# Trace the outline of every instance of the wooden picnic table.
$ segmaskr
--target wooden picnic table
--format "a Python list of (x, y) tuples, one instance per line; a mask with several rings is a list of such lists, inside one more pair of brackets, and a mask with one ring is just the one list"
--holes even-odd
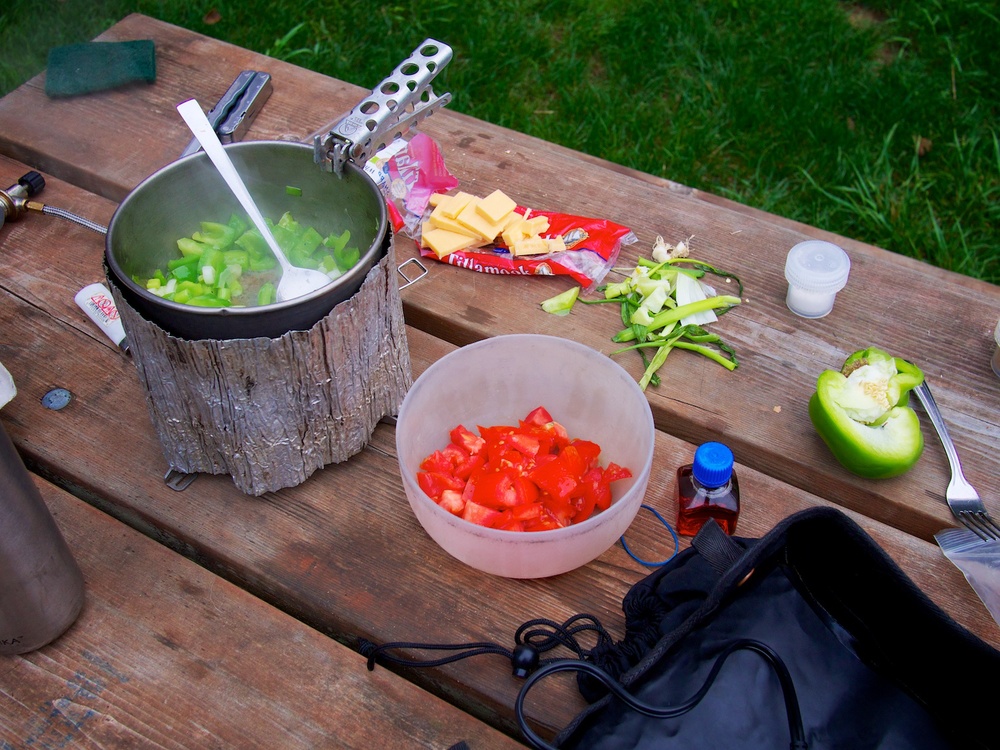
[[(391, 424), (380, 424), (362, 453), (319, 471), (301, 485), (255, 498), (238, 491), (228, 476), (203, 475), (180, 493), (163, 483), (166, 465), (145, 407), (135, 368), (84, 316), (72, 298), (84, 284), (102, 280), (103, 236), (59, 218), (29, 214), (0, 228), (0, 357), (20, 389), (0, 418), (44, 490), (88, 576), (89, 608), (63, 639), (29, 656), (11, 658), (0, 671), (0, 700), (19, 706), (0, 720), (0, 740), (25, 745), (61, 700), (69, 718), (90, 710), (102, 712), (101, 731), (133, 732), (151, 745), (167, 736), (175, 746), (205, 746), (196, 730), (243, 747), (270, 744), (293, 724), (303, 745), (347, 745), (373, 727), (403, 722), (398, 746), (448, 747), (464, 738), (474, 747), (499, 746), (518, 734), (511, 709), (519, 686), (502, 657), (480, 657), (433, 669), (366, 672), (357, 641), (494, 642), (510, 647), (518, 625), (537, 616), (561, 621), (578, 612), (594, 613), (617, 639), (623, 635), (622, 597), (647, 571), (616, 545), (583, 568), (550, 579), (514, 580), (491, 577), (453, 560), (422, 532), (404, 497)], [(467, 191), (483, 196), (496, 188), (534, 208), (609, 219), (632, 228), (640, 241), (622, 250), (620, 265), (629, 268), (659, 234), (672, 243), (688, 237), (697, 257), (741, 276), (745, 300), (714, 327), (737, 351), (741, 365), (731, 374), (699, 356), (671, 355), (660, 386), (646, 390), (657, 426), (656, 453), (646, 500), (672, 519), (675, 471), (703, 440), (718, 439), (734, 448), (744, 504), (738, 534), (757, 537), (796, 510), (818, 505), (840, 506), (876, 539), (922, 589), (957, 621), (995, 647), (1000, 645), (1000, 628), (932, 538), (953, 521), (943, 499), (948, 463), (925, 417), (925, 453), (913, 471), (893, 480), (863, 480), (840, 468), (815, 434), (805, 408), (818, 375), (856, 349), (875, 344), (922, 367), (948, 422), (970, 479), (995, 515), (1000, 513), (1000, 481), (993, 471), (1000, 381), (991, 372), (992, 329), (1000, 315), (1000, 288), (445, 110), (420, 126), (440, 144), (448, 167)], [(275, 90), (244, 139), (307, 141), (358, 103), (368, 90), (138, 15), (131, 15), (100, 36), (100, 40), (154, 39), (158, 81), (69, 99), (48, 99), (42, 74), (0, 100), (0, 179), (8, 186), (32, 168), (47, 178), (39, 200), (106, 225), (121, 199), (146, 176), (175, 159), (191, 137), (173, 107), (191, 96), (210, 107), (242, 69), (270, 72)], [(414, 377), (454, 348), (503, 333), (530, 332), (563, 336), (610, 354), (620, 321), (609, 306), (577, 306), (567, 318), (547, 315), (538, 302), (572, 286), (569, 279), (487, 275), (427, 260), (429, 275), (401, 292)], [(828, 318), (799, 319), (785, 307), (784, 257), (791, 245), (810, 236), (835, 241), (852, 256), (851, 278)], [(567, 723), (585, 704), (573, 684), (556, 680), (532, 696), (529, 715), (550, 731)], [(67, 698), (65, 677), (75, 670), (102, 676), (112, 698), (96, 707)], [(653, 558), (670, 547), (656, 523), (640, 514), (628, 533), (631, 546)], [(73, 393), (68, 408), (46, 410), (41, 397), (57, 386)], [(413, 241), (397, 236), (399, 262), (419, 254)], [(638, 356), (616, 357), (636, 378), (642, 373)], [(182, 701), (206, 700), (198, 714), (171, 707)], [(78, 738), (94, 726), (78, 721)], [(261, 643), (284, 638), (278, 650)], [(234, 713), (220, 691), (241, 707)]]

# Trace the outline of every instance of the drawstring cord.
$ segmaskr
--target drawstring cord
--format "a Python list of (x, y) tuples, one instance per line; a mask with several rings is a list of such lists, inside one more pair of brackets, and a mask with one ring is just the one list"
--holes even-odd
[[(473, 656), (491, 654), (502, 655), (511, 661), (514, 676), (523, 679), (543, 665), (557, 661), (557, 658), (542, 659), (541, 654), (561, 646), (574, 652), (580, 660), (585, 658), (591, 652), (580, 645), (578, 638), (583, 633), (594, 632), (597, 636), (597, 648), (610, 646), (614, 642), (595, 616), (587, 614), (576, 614), (561, 624), (541, 617), (524, 623), (515, 632), (515, 646), (512, 650), (490, 642), (475, 642), (459, 644), (434, 644), (410, 642), (392, 642), (379, 645), (360, 637), (358, 646), (360, 653), (367, 658), (367, 669), (373, 671), (377, 661), (408, 667), (437, 667)], [(441, 658), (426, 660), (413, 660), (392, 655), (386, 652), (399, 649), (439, 651), (453, 651), (458, 652)]]
[(790, 673), (784, 663), (775, 651), (765, 644), (751, 639), (741, 639), (731, 644), (718, 656), (701, 688), (688, 700), (678, 706), (658, 706), (645, 702), (631, 694), (618, 682), (600, 668), (590, 662), (574, 660), (556, 660), (529, 676), (519, 692), (515, 705), (515, 713), (522, 732), (531, 745), (538, 750), (557, 750), (530, 727), (524, 712), (524, 702), (531, 687), (547, 675), (569, 671), (586, 673), (604, 683), (611, 693), (631, 709), (650, 717), (661, 719), (678, 717), (692, 710), (705, 696), (714, 682), (727, 658), (737, 650), (748, 650), (761, 656), (773, 670), (778, 678), (785, 706), (790, 738), (789, 750), (808, 750), (798, 701)]
[[(378, 660), (406, 667), (436, 667), (474, 656), (488, 654), (502, 655), (511, 661), (514, 676), (525, 680), (516, 699), (515, 712), (521, 731), (532, 746), (540, 750), (556, 750), (529, 727), (524, 711), (524, 704), (530, 688), (547, 675), (569, 671), (584, 673), (602, 682), (613, 695), (635, 711), (654, 718), (673, 718), (690, 711), (704, 698), (728, 657), (737, 650), (748, 650), (762, 656), (778, 677), (784, 701), (790, 736), (789, 750), (806, 750), (807, 746), (797, 697), (790, 673), (778, 654), (766, 644), (750, 639), (741, 639), (731, 644), (717, 658), (701, 688), (687, 701), (677, 706), (663, 707), (647, 703), (629, 693), (617, 680), (586, 658), (593, 652), (612, 645), (612, 639), (595, 616), (578, 613), (561, 624), (542, 618), (529, 621), (520, 626), (515, 633), (515, 646), (512, 650), (487, 641), (458, 644), (433, 644), (409, 642), (394, 642), (377, 645), (364, 638), (359, 638), (359, 651), (367, 660), (367, 670), (373, 671)], [(454, 651), (458, 653), (431, 660), (416, 660), (402, 658), (386, 653), (395, 649)], [(554, 658), (542, 659), (541, 654), (560, 646), (573, 651), (578, 659)], [(597, 645), (588, 651), (579, 644), (578, 635), (591, 631), (597, 634)]]

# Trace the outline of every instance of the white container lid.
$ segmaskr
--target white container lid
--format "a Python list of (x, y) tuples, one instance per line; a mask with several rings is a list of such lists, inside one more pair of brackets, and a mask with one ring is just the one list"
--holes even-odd
[(786, 260), (785, 277), (789, 284), (803, 291), (826, 294), (835, 294), (846, 286), (850, 269), (850, 258), (844, 250), (835, 244), (818, 240), (808, 240), (796, 244), (789, 252)]

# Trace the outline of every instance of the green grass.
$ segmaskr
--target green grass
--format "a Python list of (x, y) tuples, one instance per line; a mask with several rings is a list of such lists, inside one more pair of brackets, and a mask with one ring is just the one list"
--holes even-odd
[(1000, 56), (995, 50), (1000, 31), (998, 3), (955, 0), (869, 0), (864, 7), (827, 0), (709, 0), (675, 3), (658, 0), (416, 0), (376, 6), (362, 2), (251, 0), (209, 2), (133, 0), (8, 1), (0, 11), (0, 94), (42, 70), (50, 46), (90, 39), (123, 15), (137, 11), (367, 87), (374, 86), (427, 35), (448, 42), (457, 53), (435, 88), (453, 93), (452, 109), (994, 283), (1000, 283), (998, 223), (1000, 216)]

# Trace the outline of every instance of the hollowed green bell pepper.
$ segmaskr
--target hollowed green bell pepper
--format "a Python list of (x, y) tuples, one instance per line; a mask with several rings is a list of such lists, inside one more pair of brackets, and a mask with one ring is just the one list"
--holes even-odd
[(868, 348), (848, 356), (841, 371), (826, 370), (818, 377), (817, 388), (809, 403), (809, 415), (816, 430), (838, 461), (851, 472), (866, 478), (885, 478), (897, 476), (909, 470), (921, 456), (924, 443), (917, 414), (908, 406), (909, 391), (923, 381), (923, 374), (916, 366), (876, 348)]

